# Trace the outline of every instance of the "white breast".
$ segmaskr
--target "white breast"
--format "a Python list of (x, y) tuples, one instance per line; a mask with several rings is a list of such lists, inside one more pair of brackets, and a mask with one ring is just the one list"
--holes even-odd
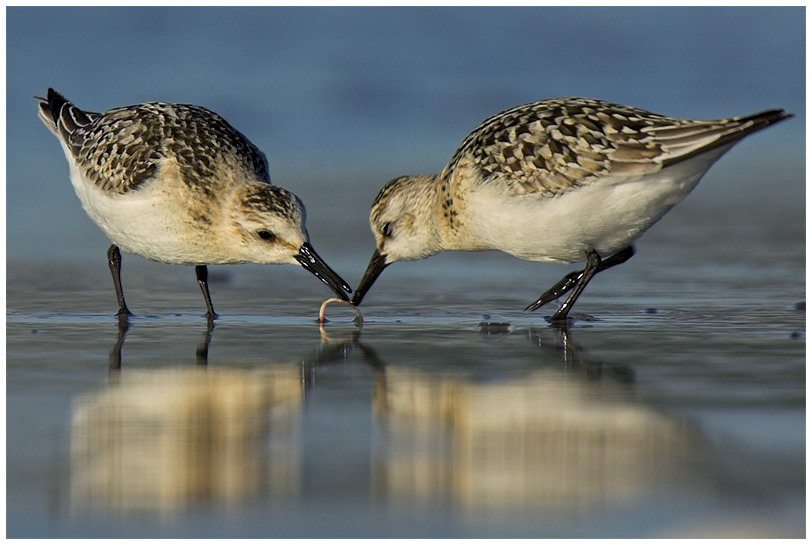
[(83, 176), (68, 154), (72, 184), (86, 212), (114, 244), (120, 247), (122, 251), (156, 261), (174, 264), (194, 264), (215, 262), (207, 254), (206, 249), (195, 243), (202, 236), (186, 219), (182, 213), (183, 208), (177, 201), (181, 198), (180, 194), (168, 194), (167, 190), (172, 190), (172, 184), (151, 184), (147, 182), (138, 190), (120, 194), (102, 191)]
[(498, 249), (527, 260), (570, 263), (584, 260), (586, 252), (594, 249), (605, 257), (628, 246), (692, 190), (706, 171), (731, 146), (727, 146), (677, 164), (656, 173), (634, 178), (624, 177), (605, 178), (552, 198), (535, 195), (509, 195), (496, 183), (483, 183), (466, 195), (466, 237), (461, 243), (470, 246), (462, 249)]

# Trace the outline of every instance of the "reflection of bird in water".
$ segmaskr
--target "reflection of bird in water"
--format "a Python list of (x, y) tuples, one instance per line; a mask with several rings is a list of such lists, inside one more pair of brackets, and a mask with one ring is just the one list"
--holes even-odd
[[(604, 372), (608, 370), (612, 378), (618, 381), (629, 383), (634, 382), (634, 369), (626, 366), (609, 365), (589, 359), (580, 345), (575, 342), (571, 327), (568, 323), (553, 323), (551, 328), (540, 329), (531, 327), (527, 332), (528, 338), (534, 345), (551, 354), (559, 354), (564, 364), (564, 369), (583, 372), (586, 377), (593, 379), (600, 379)], [(485, 315), (476, 328), (483, 339), (500, 341), (506, 339), (517, 331), (510, 321), (500, 316)], [(550, 330), (556, 339), (551, 343), (549, 339), (551, 335)]]
[(380, 500), (420, 506), (428, 502), (451, 503), (462, 512), (515, 514), (524, 511), (551, 516), (573, 516), (596, 509), (615, 508), (682, 486), (694, 488), (701, 482), (691, 468), (702, 455), (702, 439), (689, 423), (635, 402), (630, 388), (616, 381), (595, 381), (584, 375), (550, 367), (500, 379), (476, 380), (463, 373), (449, 373), (389, 365), (376, 391), (374, 407), (386, 436), (377, 443), (373, 486)]
[(176, 511), (197, 503), (236, 503), (246, 499), (270, 494), (276, 497), (299, 496), (302, 483), (303, 460), (299, 438), (301, 413), (308, 389), (315, 387), (315, 368), (343, 361), (357, 349), (369, 365), (382, 365), (374, 351), (358, 342), (358, 330), (330, 336), (323, 329), (319, 350), (296, 364), (276, 364), (258, 369), (208, 367), (208, 354), (215, 322), (209, 319), (195, 352), (197, 366), (131, 370), (121, 362), (130, 322), (120, 321), (109, 358), (110, 380), (105, 390), (78, 398), (73, 412), (71, 455), (71, 498), (75, 511)]
[(278, 496), (297, 495), (301, 480), (299, 443), (296, 439), (303, 397), (299, 365), (289, 364), (256, 369), (189, 367), (172, 367), (161, 369), (123, 370), (110, 385), (101, 391), (78, 398), (73, 411), (71, 433), (71, 495), (75, 511), (176, 511), (200, 502), (232, 504), (271, 493)]
[(572, 329), (566, 326), (557, 326), (552, 328), (557, 338), (555, 345), (549, 345), (549, 341), (544, 340), (550, 336), (550, 330), (532, 328), (528, 329), (528, 338), (535, 346), (553, 352), (560, 352), (566, 369), (574, 369), (583, 373), (585, 377), (591, 380), (596, 380), (608, 377), (617, 382), (632, 384), (635, 379), (635, 372), (632, 367), (619, 365), (610, 365), (587, 357), (584, 350), (574, 339)]
[[(110, 374), (115, 374), (121, 371), (122, 367), (122, 350), (130, 325), (129, 321), (119, 321), (117, 328), (117, 336), (116, 341), (109, 354), (108, 363)], [(198, 365), (205, 366), (208, 364), (208, 354), (214, 328), (216, 323), (212, 320), (207, 320), (206, 328), (201, 341), (198, 345), (196, 351), (196, 361)]]
[(322, 325), (321, 332), (321, 343), (317, 351), (302, 360), (302, 370), (303, 382), (307, 390), (314, 387), (319, 370), (335, 365), (348, 363), (351, 353), (360, 353), (362, 362), (370, 368), (377, 376), (385, 371), (385, 364), (380, 358), (375, 350), (367, 344), (361, 342), (361, 328), (341, 332), (337, 334), (328, 334)]
[[(574, 341), (571, 329), (519, 330), (542, 350), (564, 365), (551, 364), (549, 358), (540, 358), (543, 363), (495, 373), (493, 367), (473, 369), (391, 364), (358, 331), (324, 331), (319, 348), (295, 365), (240, 371), (239, 388), (218, 383), (221, 369), (191, 366), (182, 371), (187, 391), (159, 385), (173, 384), (177, 369), (149, 373), (144, 381), (125, 371), (114, 387), (91, 399), (75, 412), (72, 487), (76, 504), (94, 507), (105, 503), (127, 509), (144, 509), (146, 494), (133, 489), (134, 484), (104, 468), (112, 458), (124, 455), (107, 444), (118, 445), (160, 467), (178, 471), (182, 460), (193, 467), (232, 467), (233, 483), (242, 483), (244, 471), (262, 475), (261, 484), (221, 487), (223, 476), (198, 474), (194, 483), (173, 480), (162, 501), (171, 509), (196, 501), (223, 501), (258, 494), (278, 496), (295, 493), (311, 473), (300, 450), (301, 411), (310, 391), (319, 388), (318, 374), (340, 365), (365, 364), (374, 374), (371, 397), (380, 432), (373, 444), (370, 476), (373, 493), (378, 500), (420, 504), (449, 503), (466, 512), (514, 513), (524, 511), (567, 516), (603, 506), (629, 504), (665, 488), (697, 485), (690, 468), (702, 454), (702, 441), (690, 424), (635, 401), (634, 389), (628, 387), (629, 374), (594, 362)], [(251, 450), (257, 441), (277, 441), (273, 457)], [(266, 413), (277, 419), (275, 426), (253, 427)], [(239, 413), (255, 424), (229, 424), (226, 420)], [(144, 431), (145, 422), (159, 423), (164, 433)], [(480, 335), (465, 331), (474, 346), (483, 342)], [(151, 447), (149, 432), (166, 442)], [(174, 482), (194, 492), (183, 498)], [(223, 401), (227, 399), (250, 408), (237, 410)], [(225, 452), (234, 453), (234, 458), (220, 464)], [(155, 491), (158, 485), (149, 481), (140, 485)], [(498, 353), (505, 343), (489, 344)], [(213, 335), (207, 329), (204, 341)], [(237, 433), (216, 430), (244, 430)]]

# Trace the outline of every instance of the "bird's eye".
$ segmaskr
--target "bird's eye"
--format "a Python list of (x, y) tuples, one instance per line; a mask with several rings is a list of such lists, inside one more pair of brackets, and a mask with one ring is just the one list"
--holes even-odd
[(392, 222), (387, 222), (382, 226), (381, 231), (382, 236), (389, 238), (392, 234)]
[(266, 230), (261, 230), (257, 232), (257, 234), (261, 240), (270, 242), (276, 239), (276, 235), (270, 231)]

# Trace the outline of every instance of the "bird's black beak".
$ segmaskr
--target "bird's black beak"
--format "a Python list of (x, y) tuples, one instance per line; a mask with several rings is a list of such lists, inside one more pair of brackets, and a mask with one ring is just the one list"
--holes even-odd
[(376, 249), (365, 272), (352, 300), (352, 305), (359, 306), (363, 298), (366, 293), (387, 265), (386, 260), (386, 256), (382, 254)]
[(334, 293), (341, 299), (345, 301), (349, 301), (348, 294), (352, 293), (350, 286), (321, 259), (309, 243), (306, 243), (301, 246), (298, 254), (293, 257), (307, 270), (313, 274), (333, 290)]

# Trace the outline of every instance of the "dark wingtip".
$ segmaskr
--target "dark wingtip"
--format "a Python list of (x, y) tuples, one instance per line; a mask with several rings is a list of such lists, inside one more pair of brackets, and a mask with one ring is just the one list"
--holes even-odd
[(779, 122), (795, 117), (795, 114), (788, 112), (782, 108), (777, 108), (763, 111), (740, 118), (741, 122), (753, 122), (753, 128), (749, 132), (753, 132)]

